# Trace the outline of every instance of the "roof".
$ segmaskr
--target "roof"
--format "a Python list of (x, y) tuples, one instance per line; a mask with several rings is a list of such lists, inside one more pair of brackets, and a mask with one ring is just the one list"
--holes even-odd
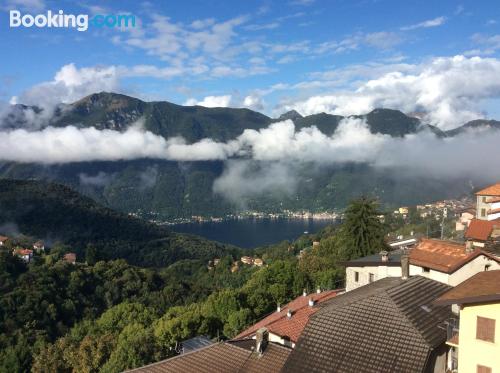
[(409, 253), (410, 264), (425, 267), (446, 273), (452, 273), (473, 258), (474, 253), (467, 252), (466, 248), (464, 244), (441, 240), (433, 239), (424, 239), (413, 249)]
[[(318, 309), (317, 305), (334, 297), (341, 291), (339, 289), (326, 291), (319, 293), (315, 293), (305, 296), (300, 296), (286, 305), (282, 307), (280, 312), (275, 311), (239, 334), (233, 339), (237, 340), (251, 336), (258, 330), (263, 327), (267, 328), (269, 332), (279, 336), (290, 340), (295, 343), (298, 339), (309, 319), (311, 315), (315, 313)], [(314, 299), (315, 306), (309, 306), (309, 299)], [(292, 317), (288, 319), (287, 314), (289, 308), (292, 312)]]
[(500, 270), (493, 270), (480, 272), (461, 283), (446, 293), (436, 300), (435, 304), (459, 304), (478, 303), (492, 301), (500, 301)]
[(8, 238), (7, 236), (1, 236), (0, 234), (0, 242), (4, 242), (9, 239)]
[(489, 196), (500, 196), (500, 183), (496, 183), (496, 184), (489, 186), (477, 192), (476, 191), (476, 195)]
[(390, 252), (389, 253), (389, 261), (383, 262), (380, 254), (376, 254), (367, 256), (349, 261), (343, 263), (346, 267), (350, 267), (373, 266), (401, 266), (401, 260), (402, 250), (395, 250)]
[(495, 196), (497, 197), (492, 197), (488, 198), (486, 202), (489, 203), (495, 203), (500, 202), (500, 196)]
[(198, 336), (193, 338), (186, 340), (182, 342), (183, 353), (188, 353), (186, 352), (194, 351), (206, 346), (213, 344), (214, 342), (210, 340), (211, 339), (205, 336)]
[(27, 249), (18, 249), (15, 251), (19, 254), (24, 255), (29, 255), (33, 254), (33, 250)]
[(476, 219), (472, 219), (467, 229), (465, 234), (465, 238), (478, 240), (483, 241), (487, 241), (491, 234), (495, 225), (500, 225), (500, 222), (495, 220), (491, 221)]
[(290, 372), (334, 372), (338, 373), (351, 372), (361, 373), (382, 372), (424, 372), (431, 352), (446, 341), (446, 329), (438, 327), (451, 316), (451, 307), (434, 305), (431, 302), (448, 290), (449, 286), (421, 276), (416, 276), (405, 280), (398, 278), (385, 278), (336, 297), (328, 301), (310, 320), (285, 365), (283, 371)]
[(243, 372), (254, 373), (271, 372), (279, 372), (290, 353), (290, 349), (271, 343), (270, 342), (261, 356), (242, 345), (241, 348), (238, 343), (228, 343), (220, 342), (189, 353), (187, 353), (140, 368), (132, 370), (131, 372), (172, 373), (190, 373), (194, 372), (201, 373), (232, 373)]

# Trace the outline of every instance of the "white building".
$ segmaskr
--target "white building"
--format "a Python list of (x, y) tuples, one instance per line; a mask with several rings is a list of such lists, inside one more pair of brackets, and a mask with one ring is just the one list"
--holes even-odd
[(500, 183), (497, 183), (479, 191), (476, 194), (476, 218), (483, 220), (494, 220), (500, 217)]
[(398, 277), (402, 276), (401, 265), (401, 255), (409, 255), (409, 276), (420, 275), (449, 285), (455, 286), (479, 272), (491, 269), (500, 269), (500, 258), (479, 249), (467, 249), (465, 245), (452, 242), (432, 239), (423, 239), (416, 247), (405, 252), (397, 251), (383, 255), (373, 255), (346, 262), (346, 292), (386, 277)]

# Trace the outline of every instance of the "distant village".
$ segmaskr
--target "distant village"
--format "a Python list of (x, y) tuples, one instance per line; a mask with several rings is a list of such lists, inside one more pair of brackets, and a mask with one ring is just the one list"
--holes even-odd
[[(138, 372), (306, 372), (439, 372), (487, 373), (500, 372), (500, 235), (500, 182), (476, 193), (474, 201), (443, 201), (415, 207), (420, 217), (441, 220), (453, 218), (458, 240), (445, 240), (418, 235), (400, 236), (386, 242), (390, 250), (383, 250), (376, 254), (345, 262), (345, 288), (324, 290), (319, 288), (309, 293), (305, 289), (302, 295), (287, 304), (276, 304), (276, 310), (228, 341), (218, 342), (201, 335), (181, 343), (180, 355), (133, 371)], [(233, 264), (236, 269), (240, 265), (265, 265), (262, 259), (245, 256)], [(406, 219), (412, 208), (402, 206), (391, 214)], [(217, 266), (219, 258), (209, 262), (209, 270)], [(313, 250), (321, 243), (316, 241), (307, 250)]]
[[(25, 237), (11, 237), (0, 235), (0, 250), (6, 251), (10, 251), (12, 255), (17, 257), (27, 264), (37, 260), (42, 259), (46, 256), (46, 250), (44, 242), (39, 240), (29, 243), (30, 239)], [(61, 260), (71, 264), (76, 264), (77, 255), (73, 252), (67, 252), (62, 255)]]

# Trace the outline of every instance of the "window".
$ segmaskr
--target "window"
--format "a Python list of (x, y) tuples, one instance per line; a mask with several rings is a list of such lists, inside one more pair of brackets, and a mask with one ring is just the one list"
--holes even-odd
[(359, 281), (359, 272), (355, 271), (357, 272), (354, 272), (354, 281), (357, 282)]
[(369, 274), (369, 283), (375, 282), (374, 281), (374, 274), (370, 273)]
[(481, 217), (485, 217), (486, 215), (486, 210), (487, 209), (483, 208), (481, 210)]
[(425, 273), (429, 273), (430, 272), (430, 268), (426, 267), (423, 267), (423, 272)]
[(477, 365), (477, 373), (492, 373), (492, 368), (480, 365)]
[(478, 316), (477, 318), (476, 333), (476, 339), (495, 343), (495, 321), (496, 320)]
[(483, 196), (482, 198), (482, 202), (485, 203), (486, 203), (487, 197)]
[(491, 265), (490, 264), (486, 264), (484, 267), (484, 271), (488, 271)]

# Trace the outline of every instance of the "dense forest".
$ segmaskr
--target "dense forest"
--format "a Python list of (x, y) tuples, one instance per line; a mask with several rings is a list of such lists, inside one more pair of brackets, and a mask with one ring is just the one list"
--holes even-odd
[[(131, 257), (120, 247), (120, 242), (132, 242), (135, 233), (157, 241), (165, 233), (162, 228), (153, 227), (137, 219), (124, 216), (102, 208), (88, 200), (84, 208), (77, 194), (72, 200), (81, 210), (71, 207), (83, 220), (69, 218), (65, 223), (47, 214), (47, 221), (29, 220), (22, 211), (13, 216), (19, 229), (26, 229), (26, 235), (18, 235), (0, 250), (0, 371), (11, 372), (27, 371), (40, 372), (118, 372), (175, 355), (178, 343), (195, 335), (206, 335), (215, 339), (228, 339), (275, 309), (276, 305), (288, 302), (306, 289), (312, 291), (317, 288), (330, 289), (342, 287), (344, 274), (341, 262), (383, 249), (386, 227), (379, 221), (376, 203), (368, 198), (353, 201), (346, 211), (344, 223), (336, 227), (329, 227), (314, 235), (306, 235), (293, 242), (285, 242), (254, 250), (253, 254), (263, 259), (266, 265), (262, 267), (248, 266), (238, 261), (240, 253), (238, 249), (221, 246), (222, 251), (208, 251), (202, 254), (186, 251), (180, 256), (153, 267), (141, 267), (128, 261)], [(44, 232), (46, 227), (55, 228), (48, 223), (65, 226), (60, 236), (65, 238), (37, 256), (28, 265), (11, 253), (13, 247), (31, 242), (38, 237), (33, 233)], [(72, 193), (58, 186), (42, 186), (44, 200), (56, 203), (60, 194), (53, 191)], [(64, 254), (76, 246), (67, 246), (70, 242), (85, 248), (75, 265), (63, 260)], [(122, 233), (111, 226), (115, 224), (131, 224), (129, 228), (137, 231)], [(29, 196), (32, 185), (17, 184), (22, 195)], [(108, 227), (112, 235), (91, 224), (93, 219)], [(206, 257), (220, 258), (216, 266), (207, 266)], [(15, 193), (3, 184), (2, 194), (15, 198)], [(84, 231), (71, 225), (79, 221), (90, 226)], [(200, 246), (219, 245), (200, 239)], [(13, 205), (2, 214), (13, 214)], [(41, 211), (48, 211), (48, 206), (37, 205)], [(122, 259), (113, 259), (113, 255), (126, 254)], [(26, 203), (29, 197), (24, 197), (16, 203)], [(32, 194), (31, 204), (40, 203)], [(190, 244), (194, 237), (186, 237), (186, 243)], [(319, 241), (319, 245), (312, 246), (312, 241)], [(64, 207), (72, 206), (67, 199)], [(132, 259), (140, 258), (140, 252)], [(134, 248), (140, 251), (143, 245)], [(111, 217), (108, 222), (103, 216)]]
[(208, 260), (226, 254), (237, 254), (241, 251), (237, 248), (204, 239), (200, 237), (172, 232), (166, 228), (107, 208), (63, 185), (29, 180), (0, 179), (0, 228), (3, 227), (3, 234), (14, 233), (21, 233), (36, 237), (47, 242), (63, 242), (71, 247), (78, 256), (84, 256), (89, 245), (96, 251), (97, 257), (103, 259), (126, 259), (129, 263), (146, 267), (164, 267), (182, 259), (199, 259)]

